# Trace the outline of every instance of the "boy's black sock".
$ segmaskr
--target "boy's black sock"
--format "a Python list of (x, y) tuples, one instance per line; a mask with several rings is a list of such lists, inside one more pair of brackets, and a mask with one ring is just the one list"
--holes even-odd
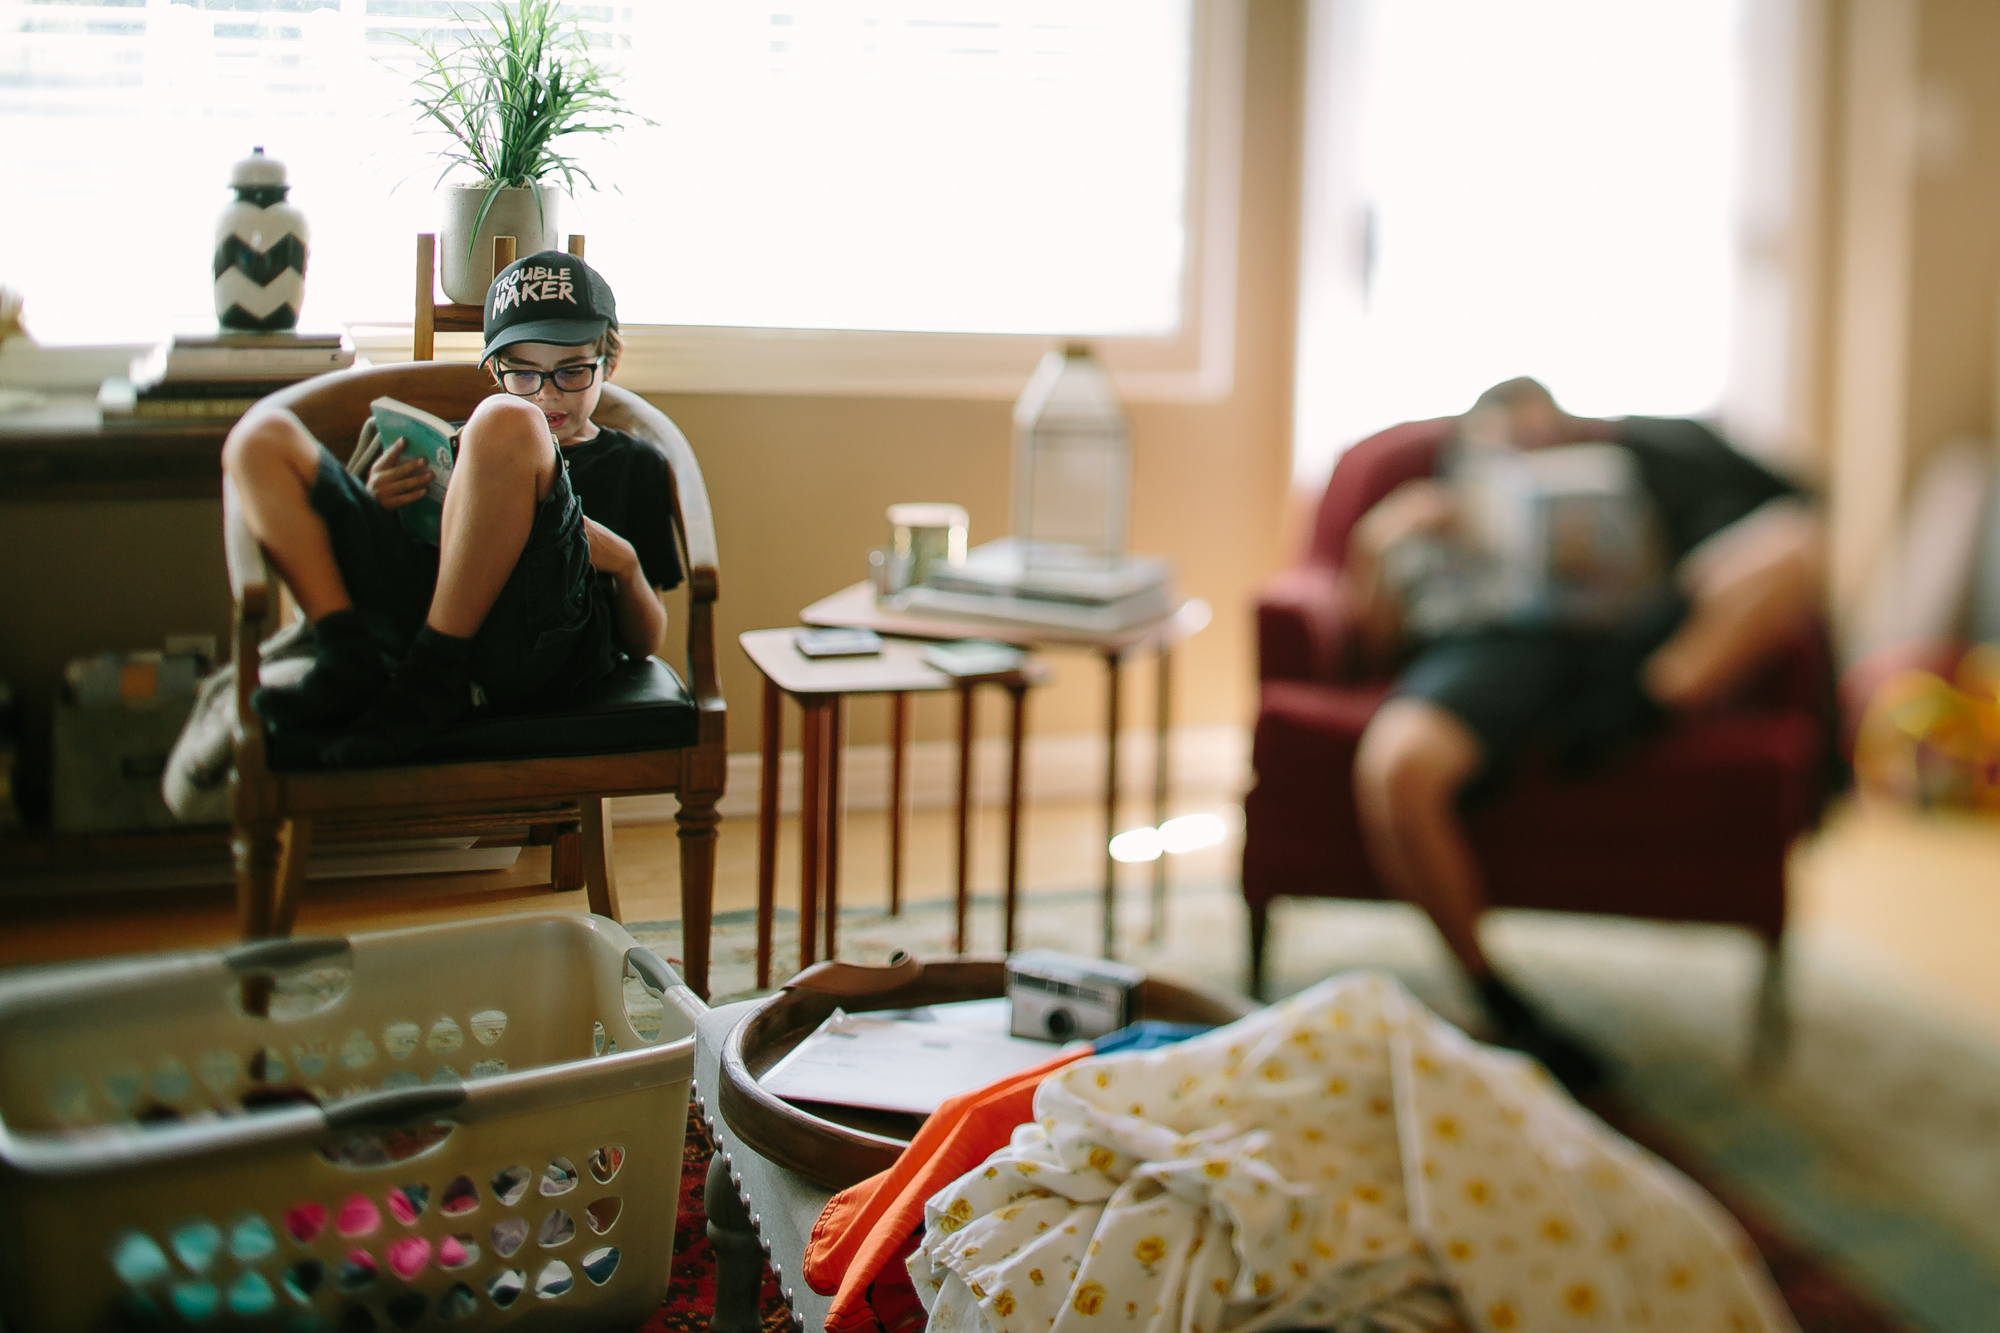
[(320, 751), (323, 763), (338, 767), (365, 767), (393, 763), (410, 755), (439, 730), (471, 710), (469, 668), (472, 640), (443, 634), (427, 626), (420, 630), (389, 685), (345, 733)]
[(317, 655), (305, 675), (294, 685), (261, 687), (252, 694), (252, 706), (266, 722), (281, 731), (334, 731), (361, 713), (389, 683), (389, 672), (361, 614), (352, 607), (323, 616), (313, 627)]
[(1606, 1075), (1601, 1059), (1583, 1044), (1549, 1026), (1518, 992), (1490, 971), (1473, 979), (1481, 1000), (1494, 1022), (1496, 1043), (1535, 1057), (1572, 1095), (1581, 1098), (1601, 1086)]

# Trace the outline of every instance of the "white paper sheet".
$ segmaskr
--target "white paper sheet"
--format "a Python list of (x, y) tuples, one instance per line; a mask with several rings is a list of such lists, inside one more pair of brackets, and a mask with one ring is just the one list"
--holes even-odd
[(1046, 1060), (1060, 1050), (1056, 1044), (1008, 1037), (1005, 1000), (970, 1006), (933, 1006), (928, 1022), (836, 1011), (759, 1081), (766, 1090), (781, 1098), (921, 1114), (933, 1113), (945, 1100)]

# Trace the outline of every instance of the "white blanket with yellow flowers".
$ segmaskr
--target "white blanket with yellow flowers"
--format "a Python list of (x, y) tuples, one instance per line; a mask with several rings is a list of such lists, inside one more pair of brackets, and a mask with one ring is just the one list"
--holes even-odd
[(936, 1333), (1253, 1333), (1262, 1329), (1332, 1328), (1403, 1293), (1455, 1292), (1460, 1318), (1477, 1330), (1791, 1330), (1795, 1327), (1753, 1249), (1728, 1214), (1691, 1182), (1578, 1107), (1530, 1060), (1473, 1042), (1378, 973), (1337, 976), (1283, 1003), (1173, 1048), (1085, 1059), (1052, 1074), (1035, 1095), (1035, 1121), (1016, 1128), (1009, 1146), (932, 1198), (910, 1270)]

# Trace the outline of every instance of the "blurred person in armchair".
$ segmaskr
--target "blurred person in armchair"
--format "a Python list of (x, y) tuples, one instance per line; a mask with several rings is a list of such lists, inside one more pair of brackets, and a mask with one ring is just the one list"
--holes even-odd
[(1395, 687), (1364, 730), (1355, 758), (1354, 787), (1362, 832), (1374, 869), (1393, 891), (1428, 912), (1479, 994), (1500, 1041), (1534, 1055), (1575, 1091), (1587, 1090), (1602, 1076), (1595, 1055), (1545, 1022), (1492, 967), (1478, 937), (1486, 896), (1459, 810), (1500, 786), (1523, 748), (1539, 745), (1561, 770), (1582, 771), (1680, 716), (1717, 705), (1774, 649), (1820, 613), (1823, 599), (1822, 522), (1801, 488), (1742, 454), (1700, 421), (1638, 417), (1596, 422), (1570, 417), (1534, 379), (1515, 379), (1489, 389), (1463, 418), (1436, 477), (1407, 482), (1376, 503), (1353, 529), (1343, 574), (1370, 665), (1395, 674)]

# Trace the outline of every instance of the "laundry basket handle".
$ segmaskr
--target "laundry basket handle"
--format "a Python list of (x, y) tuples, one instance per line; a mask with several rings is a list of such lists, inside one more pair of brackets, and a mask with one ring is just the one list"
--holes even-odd
[(664, 997), (667, 991), (674, 989), (685, 989), (685, 984), (668, 963), (652, 950), (640, 944), (626, 950), (625, 963), (637, 976), (648, 991), (656, 997)]
[(393, 1125), (454, 1110), (466, 1100), (466, 1090), (463, 1084), (438, 1084), (409, 1088), (389, 1089), (353, 1096), (325, 1109), (323, 1115), (327, 1128), (337, 1130)]

